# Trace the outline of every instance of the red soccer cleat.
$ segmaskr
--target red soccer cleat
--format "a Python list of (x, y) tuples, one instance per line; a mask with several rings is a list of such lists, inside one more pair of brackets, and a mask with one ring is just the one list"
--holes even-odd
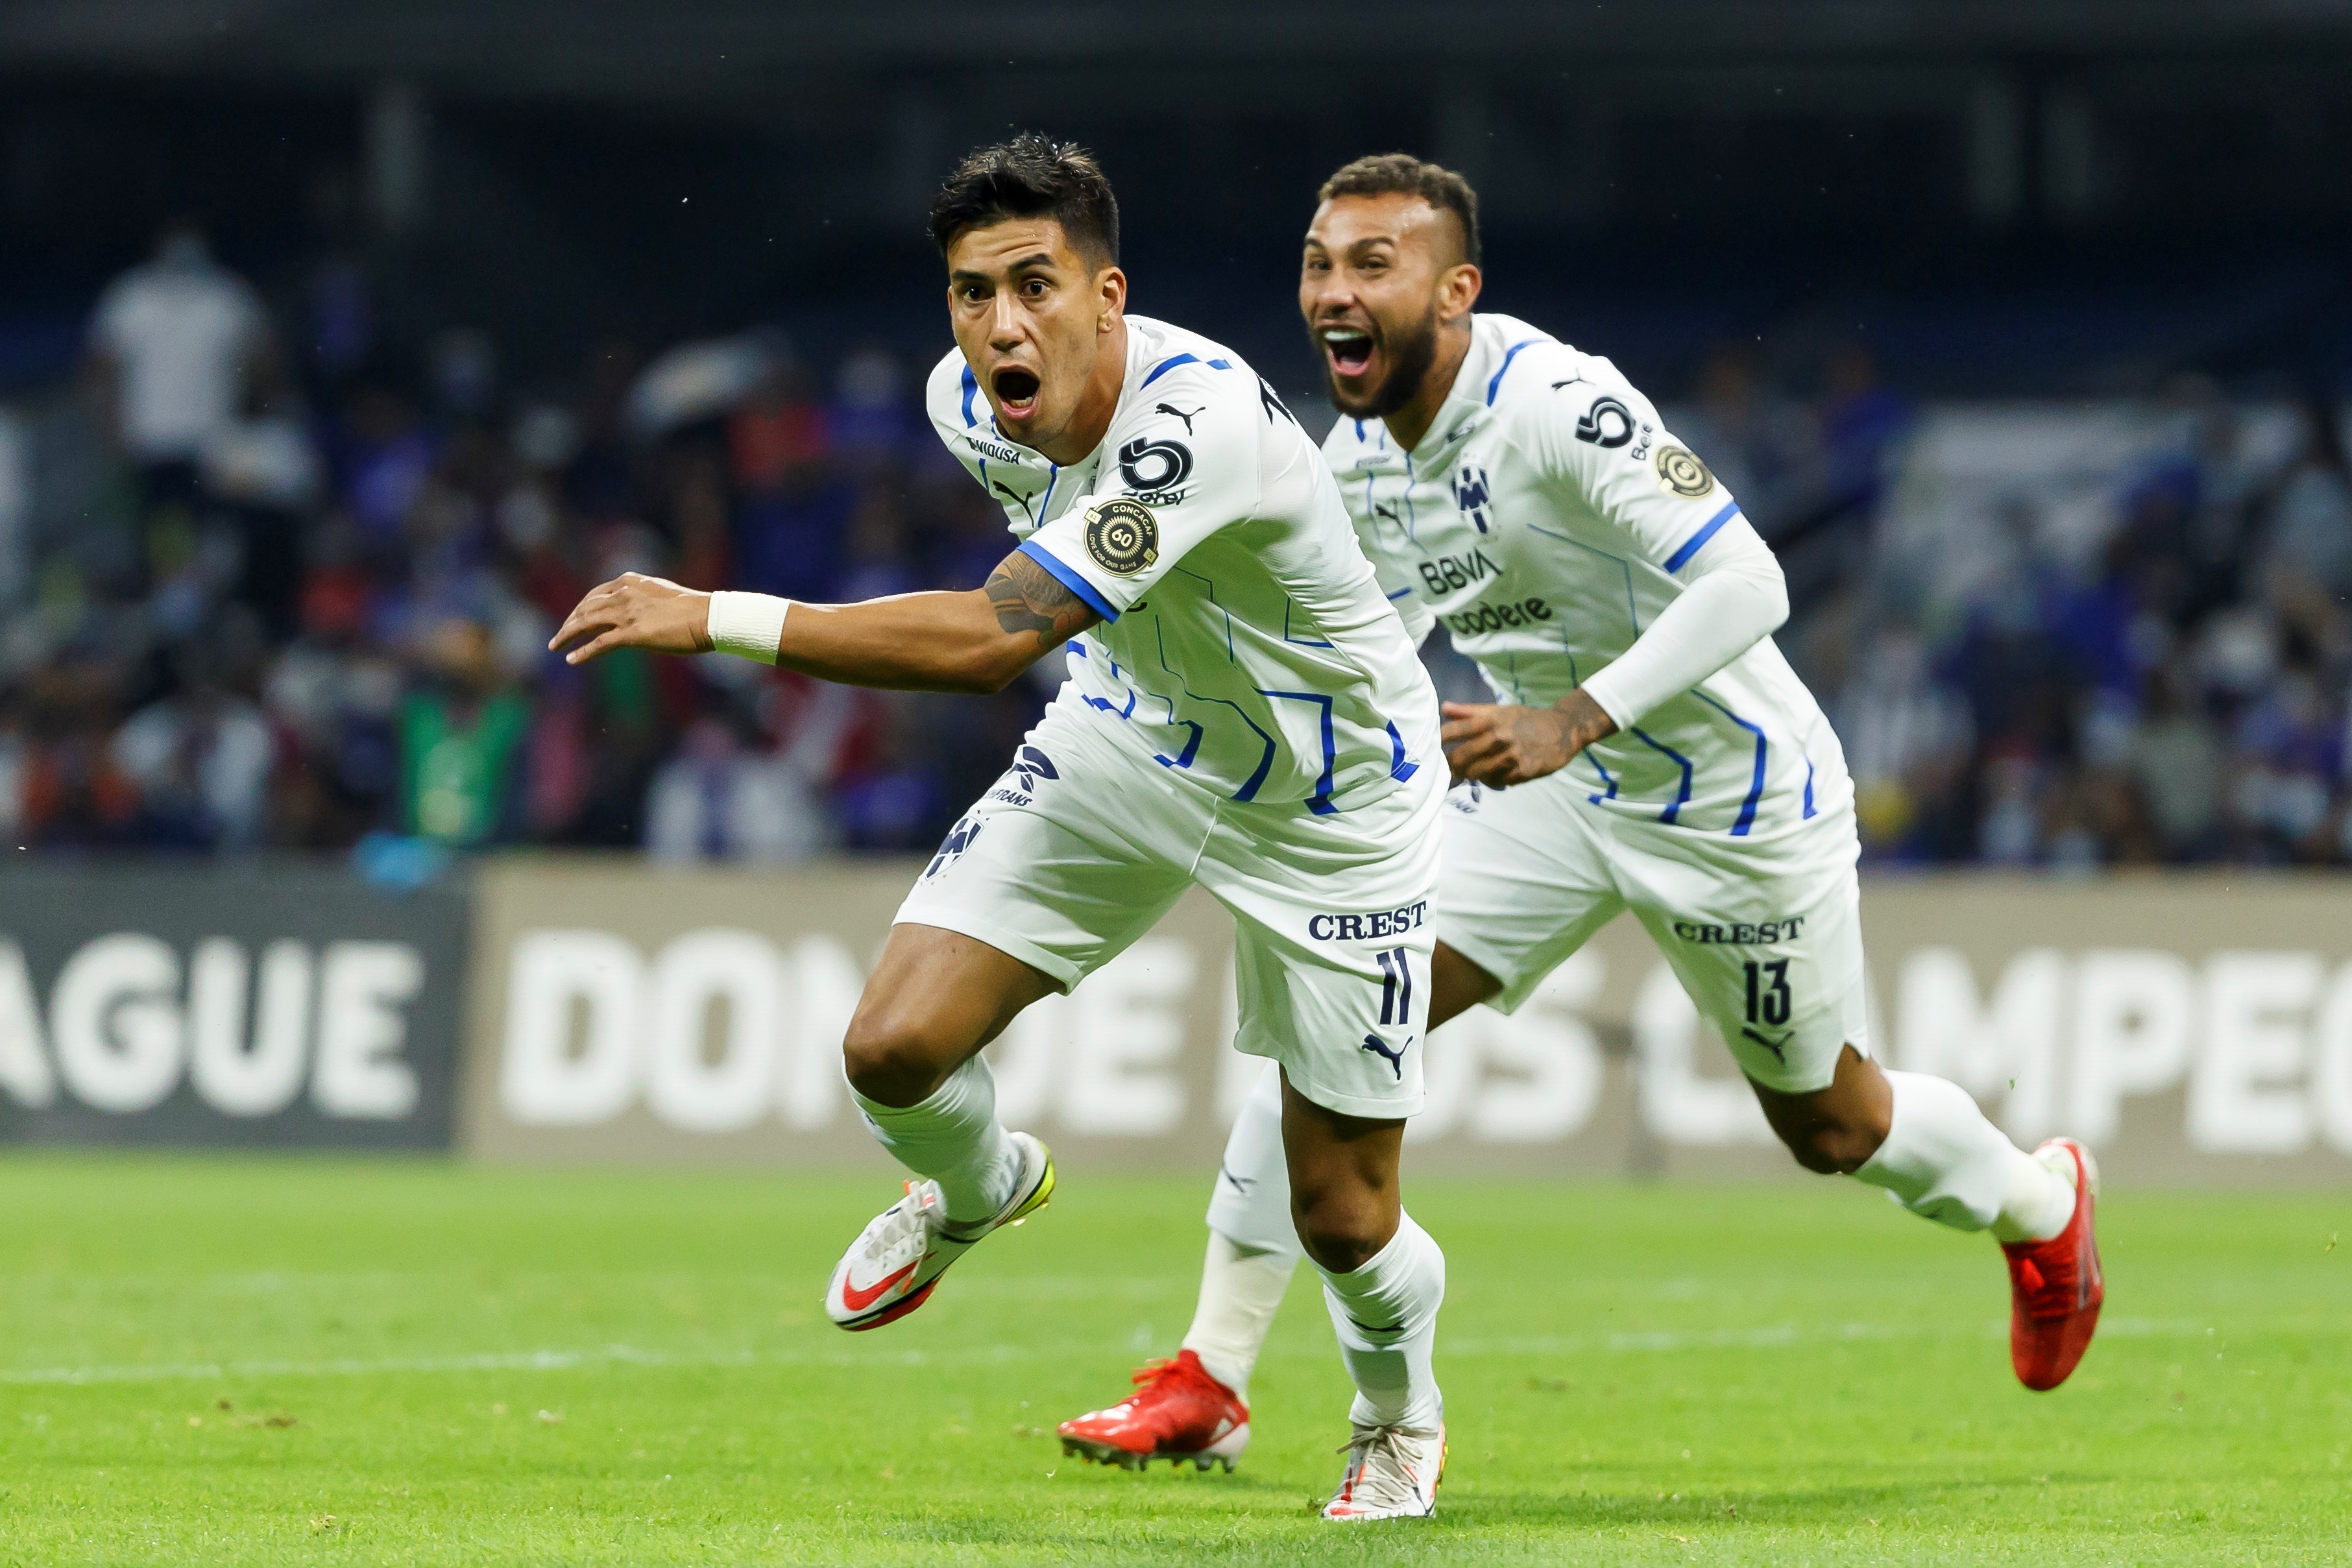
[(1156, 1458), (1178, 1464), (1189, 1460), (1202, 1471), (1218, 1463), (1229, 1473), (1249, 1441), (1249, 1409), (1232, 1391), (1206, 1372), (1195, 1353), (1185, 1348), (1174, 1359), (1151, 1362), (1132, 1375), (1136, 1392), (1109, 1409), (1090, 1412), (1059, 1426), (1063, 1451), (1089, 1460), (1140, 1470)]
[(2070, 1222), (2058, 1236), (2041, 1242), (2002, 1243), (2012, 1285), (2011, 1354), (2015, 1374), (2027, 1387), (2040, 1392), (2054, 1389), (2071, 1375), (2092, 1340), (2104, 1301), (2104, 1281), (2095, 1237), (2095, 1210), (2098, 1186), (2097, 1167), (2088, 1152), (2073, 1139), (2060, 1138), (2047, 1141), (2035, 1152), (2038, 1159), (2056, 1151), (2074, 1163), (2076, 1202)]

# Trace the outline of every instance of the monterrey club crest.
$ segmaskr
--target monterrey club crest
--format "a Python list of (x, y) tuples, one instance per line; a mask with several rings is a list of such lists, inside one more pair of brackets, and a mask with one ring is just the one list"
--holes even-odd
[(1659, 482), (1662, 487), (1675, 495), (1693, 498), (1706, 496), (1715, 487), (1715, 478), (1702, 460), (1687, 449), (1677, 445), (1659, 447), (1654, 459)]
[(1124, 577), (1151, 566), (1157, 559), (1158, 533), (1156, 520), (1148, 506), (1129, 497), (1113, 497), (1087, 509), (1085, 517), (1085, 539), (1089, 555), (1103, 570)]

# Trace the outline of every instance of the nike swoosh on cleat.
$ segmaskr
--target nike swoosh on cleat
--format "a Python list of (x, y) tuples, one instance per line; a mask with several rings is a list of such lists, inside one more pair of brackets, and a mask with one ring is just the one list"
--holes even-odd
[(845, 1279), (843, 1287), (843, 1301), (848, 1312), (862, 1312), (899, 1282), (908, 1277), (919, 1265), (919, 1260), (906, 1265), (862, 1291)]

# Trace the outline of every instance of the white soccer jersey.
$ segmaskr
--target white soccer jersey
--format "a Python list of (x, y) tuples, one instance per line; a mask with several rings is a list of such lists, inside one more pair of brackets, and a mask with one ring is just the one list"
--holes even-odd
[[(1440, 621), (1504, 702), (1549, 706), (1614, 661), (1683, 590), (1682, 577), (1739, 508), (1702, 462), (1664, 428), (1655, 409), (1606, 359), (1582, 353), (1508, 316), (1477, 314), (1472, 349), (1419, 449), (1400, 451), (1380, 421), (1340, 419), (1324, 451), (1384, 586), (1418, 637)], [(1734, 838), (1773, 837), (1850, 803), (1851, 787), (1837, 738), (1811, 695), (1768, 637), (1713, 675), (1581, 753), (1570, 766), (1592, 803), (1632, 817)]]
[(1438, 766), (1435, 696), (1396, 608), (1386, 599), (1324, 463), (1287, 410), (1239, 356), (1193, 333), (1130, 314), (1124, 383), (1108, 433), (1092, 455), (1066, 469), (1004, 437), (961, 352), (950, 352), (929, 376), (927, 406), (942, 440), (1003, 506), (1019, 546), (1104, 618), (1069, 645), (1071, 677), (1057, 699), (1176, 775), (1236, 802), (1302, 804), (1323, 815), (1381, 799), (1423, 766)]

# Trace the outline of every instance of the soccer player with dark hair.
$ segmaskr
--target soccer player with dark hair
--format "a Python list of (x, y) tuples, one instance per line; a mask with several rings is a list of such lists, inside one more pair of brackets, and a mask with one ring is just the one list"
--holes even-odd
[(589, 592), (553, 639), (576, 662), (614, 647), (735, 653), (832, 680), (883, 687), (992, 692), (1065, 646), (1071, 675), (1003, 778), (957, 822), (906, 900), (845, 1036), (846, 1073), (866, 1123), (918, 1179), (851, 1244), (827, 1286), (826, 1311), (845, 1329), (875, 1329), (922, 1306), (956, 1257), (1045, 1205), (1055, 1178), (1045, 1147), (999, 1123), (983, 1048), (1030, 1002), (1072, 987), (1148, 931), (1189, 885), (1207, 889), (1235, 918), (1242, 1050), (1272, 1059), (1295, 1240), (1318, 1267), (1357, 1394), (1346, 1478), (1327, 1512), (1339, 1519), (1430, 1513), (1444, 1459), (1443, 1406), (1430, 1365), (1444, 1259), (1401, 1205), (1397, 1165), (1404, 1119), (1419, 1110), (1443, 769), (1435, 695), (1318, 453), (1273, 392), (1234, 352), (1199, 335), (1126, 312), (1116, 199), (1095, 161), (1076, 147), (1025, 134), (971, 154), (946, 181), (931, 213), (957, 347), (930, 375), (927, 402), (940, 436), (1003, 508), (1017, 545), (982, 588), (826, 606), (688, 588), (632, 573)]
[[(1418, 638), (1440, 622), (1486, 677), (1496, 702), (1446, 706), (1444, 737), (1456, 788), (1446, 813), (1430, 1027), (1481, 1002), (1511, 1012), (1596, 931), (1630, 909), (1730, 1049), (1775, 1132), (1807, 1170), (1852, 1176), (1932, 1221), (1996, 1235), (2010, 1264), (2013, 1370), (2029, 1387), (2056, 1387), (2086, 1349), (2105, 1295), (2092, 1227), (2097, 1176), (2087, 1150), (2063, 1137), (2021, 1152), (1950, 1082), (1878, 1066), (1868, 1040), (1851, 783), (1832, 727), (1770, 638), (1789, 611), (1780, 566), (1718, 480), (1616, 369), (1517, 319), (1473, 310), (1482, 284), (1475, 197), (1458, 174), (1398, 153), (1352, 162), (1327, 182), (1305, 239), (1298, 301), (1341, 415), (1324, 448), (1364, 545)], [(1128, 1465), (1190, 1458), (1247, 1425), (1246, 1380), (1295, 1265), (1271, 1086), (1261, 1086), (1234, 1127), (1210, 1205), (1211, 1242), (1197, 1315), (1177, 1357), (1144, 1370), (1130, 1398), (1062, 1425), (1066, 1448)]]

